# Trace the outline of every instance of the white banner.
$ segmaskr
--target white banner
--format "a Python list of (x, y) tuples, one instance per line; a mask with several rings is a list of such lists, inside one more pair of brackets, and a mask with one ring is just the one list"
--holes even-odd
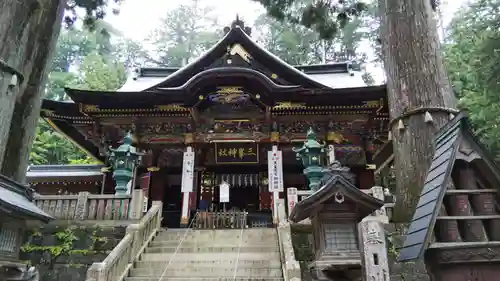
[(224, 182), (220, 184), (219, 189), (219, 202), (222, 203), (227, 203), (230, 201), (230, 197), (229, 193), (230, 191), (229, 184), (225, 182)]
[(284, 191), (283, 176), (282, 153), (281, 151), (276, 150), (268, 152), (268, 180), (269, 192), (280, 192)]
[(181, 190), (183, 192), (193, 192), (194, 182), (194, 165), (195, 155), (193, 149), (190, 147), (188, 147), (186, 152), (184, 152), (183, 157), (182, 185)]

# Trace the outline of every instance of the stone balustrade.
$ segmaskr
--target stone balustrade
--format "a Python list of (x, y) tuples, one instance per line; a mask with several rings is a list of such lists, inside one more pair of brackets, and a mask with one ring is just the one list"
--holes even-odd
[(283, 262), (283, 275), (285, 281), (301, 281), (301, 271), (299, 262), (296, 260), (293, 246), (292, 241), (291, 233), (291, 229), (286, 213), (284, 199), (278, 199), (277, 205), (278, 219), (278, 236), (281, 259)]
[(153, 239), (161, 226), (162, 205), (162, 201), (154, 201), (152, 206), (138, 224), (132, 224), (127, 227), (125, 236), (106, 258), (103, 262), (93, 263), (87, 272), (87, 276), (86, 281), (121, 281), (127, 276), (132, 266), (134, 261), (137, 261), (148, 245)]
[(143, 212), (143, 205), (144, 199), (142, 190), (134, 190), (132, 195), (98, 194), (91, 194), (88, 192), (81, 192), (76, 195), (42, 195), (36, 194), (34, 199), (37, 206), (55, 218), (62, 220), (125, 220), (140, 219)]

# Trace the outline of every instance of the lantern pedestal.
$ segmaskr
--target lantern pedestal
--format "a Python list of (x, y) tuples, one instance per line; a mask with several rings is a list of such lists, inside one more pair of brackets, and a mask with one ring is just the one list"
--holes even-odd
[(115, 194), (126, 194), (128, 191), (127, 185), (133, 177), (133, 172), (129, 170), (125, 170), (119, 169), (120, 170), (115, 170), (113, 173), (113, 177), (115, 181), (116, 185), (115, 190)]
[(309, 188), (313, 191), (314, 191), (318, 190), (321, 186), (321, 180), (324, 176), (325, 172), (326, 172), (324, 168), (319, 166), (311, 166), (313, 167), (308, 167), (303, 171), (304, 175), (308, 178), (309, 182)]

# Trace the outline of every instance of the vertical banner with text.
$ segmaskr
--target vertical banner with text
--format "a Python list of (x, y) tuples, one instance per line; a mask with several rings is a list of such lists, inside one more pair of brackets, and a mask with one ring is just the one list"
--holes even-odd
[(268, 152), (268, 178), (269, 192), (284, 192), (283, 173), (282, 151), (277, 150), (273, 150)]
[(183, 160), (182, 181), (182, 192), (191, 192), (193, 191), (194, 183), (194, 168), (195, 154), (192, 148), (188, 147), (186, 151), (183, 155)]

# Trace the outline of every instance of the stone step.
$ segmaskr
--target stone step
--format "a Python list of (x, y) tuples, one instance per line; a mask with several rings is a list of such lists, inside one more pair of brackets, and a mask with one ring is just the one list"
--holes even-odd
[(193, 243), (191, 244), (197, 243), (213, 245), (214, 244), (234, 245), (247, 244), (263, 244), (267, 243), (272, 244), (277, 244), (278, 238), (276, 237), (271, 237), (264, 237), (254, 238), (256, 237), (249, 238), (229, 237), (218, 238), (204, 237), (189, 237), (179, 238), (173, 239), (175, 238), (161, 237), (155, 237), (154, 242), (157, 243), (165, 242), (178, 243), (182, 241), (182, 243)]
[[(167, 260), (161, 261), (154, 261), (149, 260), (145, 261), (139, 261), (135, 263), (135, 268), (141, 269), (148, 268), (154, 269), (161, 268), (165, 268), (166, 266), (178, 268), (204, 267), (215, 268), (234, 268), (236, 264), (236, 259), (222, 261), (200, 260), (180, 260), (172, 259), (172, 261)], [(238, 259), (238, 268), (281, 268), (282, 265), (280, 259), (264, 260), (266, 259), (256, 260), (244, 260)]]
[[(182, 241), (181, 247), (185, 248), (208, 247), (235, 247), (239, 246), (244, 247), (248, 246), (263, 247), (279, 248), (278, 242), (277, 240), (269, 239), (269, 240), (259, 242), (249, 241), (214, 241), (193, 240), (189, 241)], [(180, 244), (180, 240), (175, 240), (167, 241), (159, 239), (155, 239), (148, 245), (151, 247), (176, 247)]]
[(265, 253), (278, 253), (279, 249), (277, 246), (273, 247), (263, 247), (246, 245), (238, 246), (217, 246), (193, 247), (189, 247), (181, 244), (181, 247), (173, 246), (169, 247), (159, 246), (153, 246), (146, 248), (146, 253), (202, 253)]
[(242, 235), (243, 239), (248, 239), (263, 240), (271, 238), (277, 238), (277, 234), (275, 228), (256, 228), (251, 230), (247, 229), (243, 230), (243, 232), (240, 230), (226, 229), (228, 230), (194, 230), (190, 229), (183, 232), (179, 231), (160, 231), (156, 237), (163, 240), (196, 239), (231, 239), (240, 238), (240, 235)]
[(283, 281), (283, 278), (263, 277), (236, 277), (230, 276), (232, 277), (195, 277), (191, 278), (187, 277), (165, 277), (161, 279), (157, 277), (127, 277), (123, 280), (128, 281)]
[(281, 268), (239, 268), (239, 264), (235, 274), (235, 265), (232, 267), (194, 267), (194, 266), (182, 268), (177, 268), (171, 265), (168, 268), (164, 266), (156, 269), (146, 268), (138, 268), (130, 270), (130, 277), (159, 277), (163, 275), (165, 277), (221, 277), (230, 277), (234, 276), (239, 277), (282, 277), (283, 273)]
[[(202, 261), (225, 262), (236, 259), (238, 255), (238, 253), (199, 253), (195, 254), (189, 253), (146, 253), (141, 256), (141, 261), (167, 261), (172, 260), (189, 262), (194, 261)], [(277, 251), (276, 253), (240, 253), (239, 258), (240, 261), (253, 260), (268, 260), (273, 259), (280, 260), (280, 255)]]

